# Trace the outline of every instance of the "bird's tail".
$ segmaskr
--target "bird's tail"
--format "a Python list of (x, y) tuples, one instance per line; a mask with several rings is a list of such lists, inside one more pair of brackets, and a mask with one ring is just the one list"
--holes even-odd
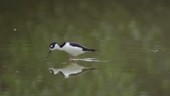
[(94, 52), (99, 51), (95, 49), (91, 49), (87, 48), (87, 49), (84, 50), (86, 51), (90, 51)]

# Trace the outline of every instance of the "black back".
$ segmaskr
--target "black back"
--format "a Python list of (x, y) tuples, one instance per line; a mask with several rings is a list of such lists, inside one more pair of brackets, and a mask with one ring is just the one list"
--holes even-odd
[(73, 46), (83, 48), (81, 49), (85, 48), (85, 47), (79, 44), (74, 42), (70, 42), (70, 45)]
[(98, 50), (88, 48), (80, 44), (74, 42), (70, 42), (70, 45), (73, 46), (82, 48), (83, 51), (96, 51)]

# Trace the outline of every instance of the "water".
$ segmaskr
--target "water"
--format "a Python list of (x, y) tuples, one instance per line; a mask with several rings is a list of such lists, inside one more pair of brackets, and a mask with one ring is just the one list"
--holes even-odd
[[(135, 1), (131, 0), (127, 1), (118, 0), (94, 1), (89, 0), (71, 1), (61, 1), (57, 0), (47, 1), (43, 0), (31, 1), (26, 1), (20, 0), (12, 1), (0, 0), (0, 52), (0, 96), (170, 96), (170, 82), (170, 45), (169, 41), (170, 31), (169, 25), (170, 19), (169, 5), (168, 1), (154, 1), (150, 0), (140, 1)], [(84, 54), (78, 57), (78, 63), (69, 64), (68, 54), (59, 51), (53, 52), (47, 61), (45, 58), (48, 53), (48, 45), (54, 41), (60, 43), (67, 41), (76, 41), (88, 47), (100, 50), (99, 52)]]

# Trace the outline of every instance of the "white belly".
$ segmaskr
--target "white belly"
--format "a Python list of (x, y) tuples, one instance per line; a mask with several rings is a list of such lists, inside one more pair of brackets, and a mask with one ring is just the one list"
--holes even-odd
[(82, 48), (75, 47), (69, 46), (67, 44), (62, 48), (63, 50), (64, 51), (73, 56), (77, 56), (85, 52), (82, 50)]

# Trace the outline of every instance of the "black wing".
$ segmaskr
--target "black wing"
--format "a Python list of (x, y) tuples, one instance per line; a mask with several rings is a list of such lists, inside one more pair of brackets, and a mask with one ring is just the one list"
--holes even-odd
[(83, 51), (98, 51), (95, 49), (91, 49), (84, 46), (78, 43), (72, 42), (70, 42), (71, 47), (72, 46), (79, 47), (83, 49)]
[(78, 43), (72, 42), (70, 42), (70, 45), (73, 46), (82, 48), (86, 48), (86, 47)]

